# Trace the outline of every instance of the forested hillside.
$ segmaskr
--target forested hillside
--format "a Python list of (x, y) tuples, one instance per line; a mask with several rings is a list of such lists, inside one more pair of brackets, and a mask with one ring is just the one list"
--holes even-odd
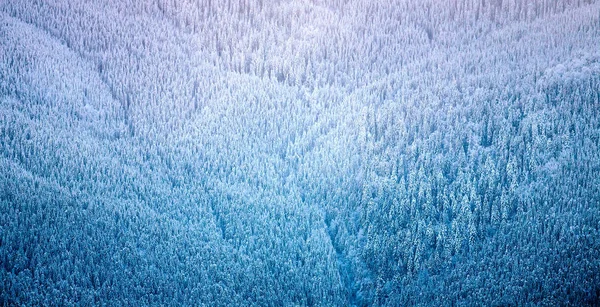
[(0, 0), (0, 306), (26, 305), (189, 306), (524, 306), (594, 306), (600, 299), (600, 1), (592, 0), (111, 0)]

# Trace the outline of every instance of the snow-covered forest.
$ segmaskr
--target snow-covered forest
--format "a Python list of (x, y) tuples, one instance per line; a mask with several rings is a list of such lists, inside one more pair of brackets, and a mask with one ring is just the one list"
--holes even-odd
[(26, 305), (189, 306), (451, 306), (596, 305), (600, 300), (600, 0), (0, 0), (0, 306)]

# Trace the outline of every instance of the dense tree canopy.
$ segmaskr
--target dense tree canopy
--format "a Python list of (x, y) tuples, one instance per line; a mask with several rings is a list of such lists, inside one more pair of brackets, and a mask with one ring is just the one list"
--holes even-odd
[(45, 0), (29, 1), (0, 1), (0, 305), (84, 305), (295, 306), (514, 305), (592, 305), (600, 300), (600, 4), (594, 0), (385, 0), (283, 1), (213, 0)]

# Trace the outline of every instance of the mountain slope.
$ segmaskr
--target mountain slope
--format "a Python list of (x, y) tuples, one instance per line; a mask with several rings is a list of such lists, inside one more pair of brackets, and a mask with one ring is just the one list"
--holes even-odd
[(201, 1), (8, 1), (0, 2), (0, 275), (0, 302), (4, 305), (126, 305), (321, 306), (476, 305), (594, 305), (600, 295), (600, 179), (600, 3), (593, 1), (410, 1)]

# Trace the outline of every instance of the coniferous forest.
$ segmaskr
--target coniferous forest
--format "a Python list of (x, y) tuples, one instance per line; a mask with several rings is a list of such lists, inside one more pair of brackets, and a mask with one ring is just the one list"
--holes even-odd
[(0, 306), (593, 306), (600, 303), (600, 0), (0, 0)]

